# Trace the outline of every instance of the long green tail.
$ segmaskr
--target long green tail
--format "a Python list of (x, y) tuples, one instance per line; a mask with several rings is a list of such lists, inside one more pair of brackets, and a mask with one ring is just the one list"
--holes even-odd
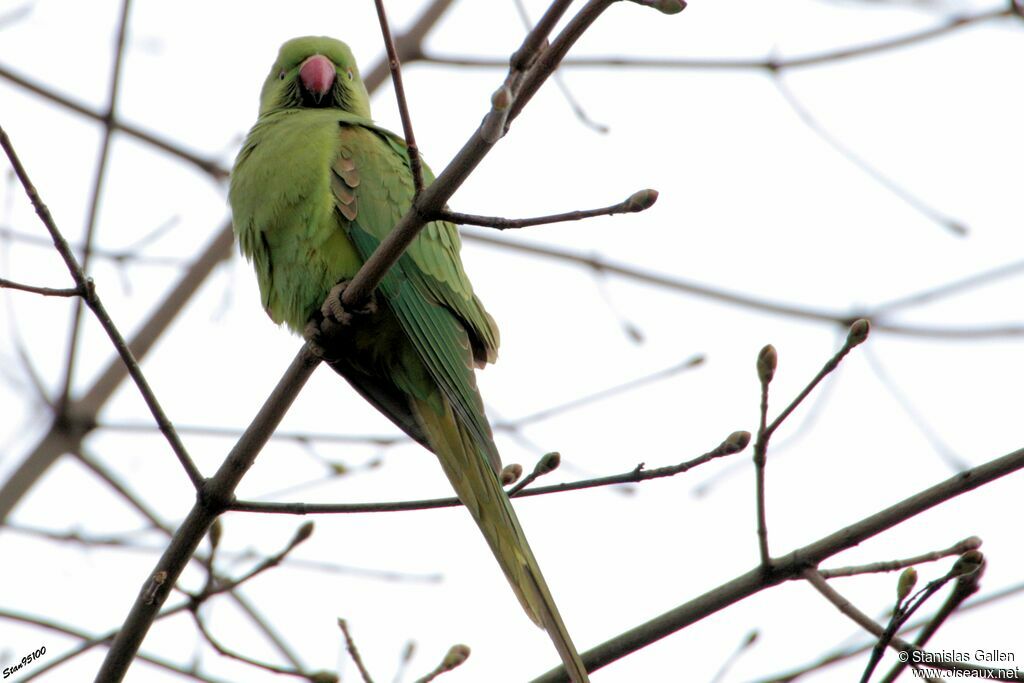
[(511, 504), (487, 458), (475, 444), (469, 432), (455, 419), (448, 401), (444, 400), (445, 414), (439, 414), (424, 402), (413, 400), (413, 408), (457, 495), (473, 516), (525, 611), (536, 624), (547, 631), (573, 683), (589, 683), (587, 672), (564, 624)]

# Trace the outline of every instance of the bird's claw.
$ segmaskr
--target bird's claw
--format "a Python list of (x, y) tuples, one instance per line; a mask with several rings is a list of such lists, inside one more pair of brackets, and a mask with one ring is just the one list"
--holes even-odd
[(358, 319), (376, 314), (378, 310), (376, 299), (373, 295), (363, 304), (355, 309), (345, 305), (342, 298), (350, 281), (341, 281), (330, 290), (319, 310), (314, 312), (304, 331), (304, 336), (315, 354), (330, 361), (333, 354), (329, 351), (336, 348), (347, 338), (349, 326)]
[(367, 301), (357, 308), (351, 308), (345, 305), (342, 298), (350, 281), (340, 281), (329, 292), (322, 305), (320, 311), (325, 321), (329, 320), (341, 326), (350, 325), (355, 318), (363, 316), (369, 316), (377, 313), (377, 305), (375, 297), (371, 295)]

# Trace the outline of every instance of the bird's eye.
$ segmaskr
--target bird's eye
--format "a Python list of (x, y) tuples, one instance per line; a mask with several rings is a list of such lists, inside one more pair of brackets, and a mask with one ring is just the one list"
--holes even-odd
[(285, 70), (281, 70), (278, 75), (279, 79), (280, 80), (284, 80), (286, 76), (286, 72)]
[(353, 80), (354, 76), (353, 72), (351, 68), (347, 69), (346, 74), (348, 80), (351, 81)]

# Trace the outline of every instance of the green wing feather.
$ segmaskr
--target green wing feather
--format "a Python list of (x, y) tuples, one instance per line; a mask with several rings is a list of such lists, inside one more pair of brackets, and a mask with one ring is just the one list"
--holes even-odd
[[(454, 412), (483, 448), (496, 471), (500, 471), (500, 458), (494, 446), (475, 379), (473, 360), (480, 362), (497, 357), (498, 329), (473, 293), (458, 256), (458, 236), (456, 226), (445, 222), (431, 222), (383, 278), (379, 289), (431, 375), (451, 404)], [(339, 156), (332, 168), (332, 191), (336, 199), (338, 219), (364, 260), (370, 255), (411, 204), (413, 188), (404, 145), (398, 145), (388, 133), (370, 126), (339, 125)], [(374, 178), (374, 183), (363, 182), (362, 178)]]
[[(477, 522), (525, 611), (537, 624), (548, 631), (574, 683), (588, 681), (586, 670), (571, 640), (509, 500), (498, 479), (501, 463), (476, 385), (473, 364), (495, 360), (499, 331), (474, 294), (461, 264), (457, 228), (451, 223), (439, 221), (428, 224), (380, 282), (384, 299), (444, 397), (439, 405), (411, 397), (409, 404), (431, 448), (436, 453), (452, 485)], [(405, 144), (386, 131), (367, 126), (342, 124), (339, 130), (339, 157), (332, 169), (332, 186), (341, 223), (361, 255), (367, 259), (411, 204), (414, 192)], [(426, 168), (425, 183), (434, 180)], [(364, 183), (362, 177), (373, 178), (375, 183)]]

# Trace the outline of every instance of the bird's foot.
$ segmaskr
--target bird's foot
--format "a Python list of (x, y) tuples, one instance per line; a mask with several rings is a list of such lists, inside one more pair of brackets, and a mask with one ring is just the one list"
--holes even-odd
[(360, 307), (352, 308), (345, 305), (342, 298), (350, 282), (346, 280), (339, 282), (330, 290), (321, 307), (320, 311), (325, 321), (330, 321), (334, 324), (345, 326), (350, 325), (356, 318), (375, 315), (378, 309), (375, 295), (371, 295)]
[(356, 308), (345, 306), (342, 297), (350, 281), (340, 281), (331, 289), (319, 310), (315, 312), (305, 327), (304, 335), (314, 353), (326, 360), (331, 360), (339, 355), (334, 351), (339, 349), (349, 336), (349, 327), (361, 319), (375, 315), (379, 309), (374, 294), (363, 304)]

